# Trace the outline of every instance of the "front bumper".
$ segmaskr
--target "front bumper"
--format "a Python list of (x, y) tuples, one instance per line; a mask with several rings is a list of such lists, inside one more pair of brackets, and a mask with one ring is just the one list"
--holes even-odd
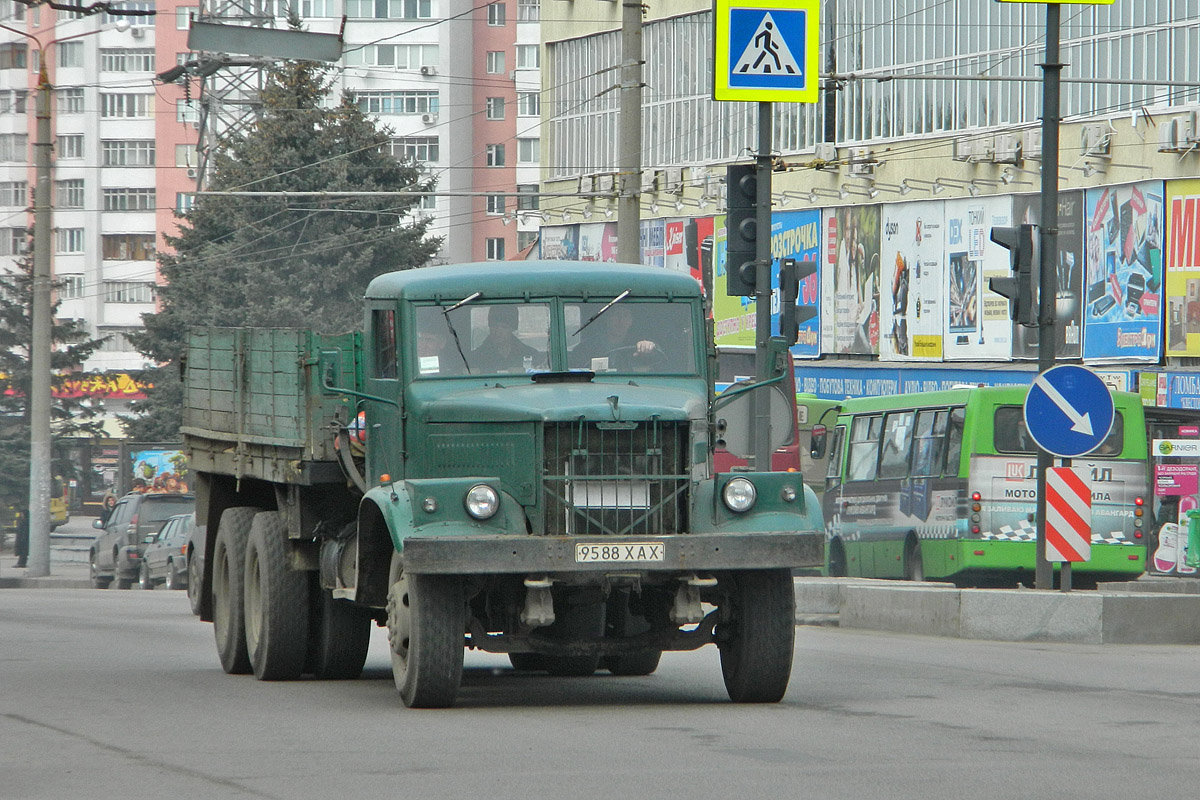
[[(410, 537), (403, 540), (403, 561), (406, 572), (416, 574), (461, 574), (655, 572), (706, 571), (741, 569), (791, 568), (820, 566), (824, 560), (824, 533), (757, 532), (732, 534), (707, 533), (682, 535), (613, 537), (593, 536), (521, 536), (505, 535)], [(618, 545), (663, 543), (663, 560), (652, 562), (575, 562), (576, 544)]]

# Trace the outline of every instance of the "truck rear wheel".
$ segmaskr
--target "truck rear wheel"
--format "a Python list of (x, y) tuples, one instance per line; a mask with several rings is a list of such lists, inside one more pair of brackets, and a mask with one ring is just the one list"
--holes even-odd
[(289, 569), (285, 524), (279, 512), (262, 512), (254, 516), (246, 549), (244, 589), (246, 643), (248, 655), (255, 675), (259, 680), (292, 680), (303, 673), (308, 643), (308, 573)]
[(368, 611), (347, 601), (334, 599), (330, 591), (322, 588), (314, 582), (310, 587), (312, 598), (308, 652), (305, 670), (321, 680), (345, 680), (358, 678), (361, 674), (368, 652), (371, 631), (372, 617)]
[(723, 676), (730, 700), (741, 703), (779, 702), (785, 694), (790, 677), (794, 647), (795, 617), (794, 583), (789, 569), (739, 571), (731, 574), (727, 597), (731, 606), (717, 630)]
[(212, 580), (214, 633), (219, 657), (224, 671), (229, 674), (249, 674), (252, 670), (246, 646), (244, 615), (244, 571), (246, 547), (252, 522), (259, 509), (250, 507), (227, 508), (221, 515), (218, 533), (212, 552), (213, 567)]
[(466, 605), (461, 579), (451, 576), (409, 575), (404, 573), (402, 558), (394, 552), (390, 571), (388, 603), (388, 633), (394, 680), (404, 704), (411, 708), (445, 708), (453, 704), (461, 682), (466, 624)]

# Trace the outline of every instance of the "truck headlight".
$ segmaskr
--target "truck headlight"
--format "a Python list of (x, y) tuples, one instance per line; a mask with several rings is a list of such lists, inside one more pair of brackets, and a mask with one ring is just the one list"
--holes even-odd
[(724, 502), (729, 510), (738, 513), (742, 513), (752, 508), (756, 500), (756, 491), (752, 482), (743, 477), (736, 477), (726, 483), (722, 494)]
[(477, 484), (469, 489), (466, 494), (464, 502), (467, 511), (474, 519), (485, 520), (494, 516), (499, 508), (499, 498), (497, 492), (491, 486), (484, 484)]

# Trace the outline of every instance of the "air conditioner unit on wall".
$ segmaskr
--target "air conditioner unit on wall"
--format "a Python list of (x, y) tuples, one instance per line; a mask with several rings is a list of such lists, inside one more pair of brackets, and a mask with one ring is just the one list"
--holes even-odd
[(849, 173), (852, 175), (860, 175), (869, 176), (874, 174), (875, 167), (877, 163), (873, 157), (872, 151), (868, 148), (850, 148)]
[(1111, 133), (1107, 126), (1102, 124), (1092, 124), (1081, 127), (1081, 147), (1083, 156), (1111, 156)]
[(145, 37), (145, 29), (141, 27), (132, 27), (129, 31), (130, 35), (134, 38), (139, 39)]
[(597, 175), (594, 183), (596, 192), (609, 192), (613, 191), (615, 182), (615, 175), (612, 173), (601, 173)]
[(1017, 134), (1000, 134), (995, 137), (993, 156), (996, 163), (1017, 165), (1023, 161), (1022, 152), (1023, 148), (1021, 136)]
[(1179, 127), (1178, 120), (1172, 119), (1163, 120), (1159, 125), (1158, 133), (1159, 137), (1158, 146), (1158, 152), (1178, 152), (1182, 149), (1180, 145)]
[(952, 158), (956, 161), (972, 161), (976, 153), (975, 146), (975, 141), (971, 139), (956, 139), (953, 143), (953, 149)]
[(439, 73), (435, 66), (421, 66), (420, 71), (421, 75), (428, 77), (435, 76)]
[(1042, 150), (1041, 146), (1042, 138), (1042, 133), (1040, 129), (1031, 129), (1025, 131), (1022, 136), (1022, 153), (1025, 158), (1029, 158), (1040, 159)]
[(432, 125), (437, 123), (438, 119), (438, 115), (435, 113), (423, 113), (421, 117), (422, 122), (427, 125)]
[(831, 162), (837, 160), (837, 148), (835, 144), (831, 142), (821, 142), (815, 144), (814, 153), (814, 157), (818, 160), (827, 162)]

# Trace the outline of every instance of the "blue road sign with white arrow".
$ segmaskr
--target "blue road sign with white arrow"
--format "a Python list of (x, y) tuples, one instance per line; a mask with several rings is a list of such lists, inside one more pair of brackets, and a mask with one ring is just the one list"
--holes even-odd
[(1061, 365), (1050, 369), (1035, 378), (1028, 392), (1024, 407), (1025, 422), (1029, 433), (1040, 447), (1053, 455), (1068, 458), (1084, 455), (1097, 448), (1109, 434), (1114, 420), (1114, 404), (1110, 390), (1099, 377), (1086, 368), (1074, 365)]

